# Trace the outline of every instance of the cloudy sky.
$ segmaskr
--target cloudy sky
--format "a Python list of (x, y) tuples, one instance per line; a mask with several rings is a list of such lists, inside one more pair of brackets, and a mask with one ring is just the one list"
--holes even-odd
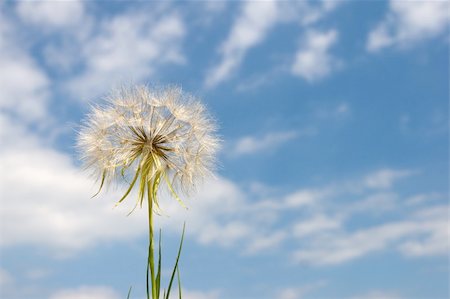
[(158, 217), (158, 226), (163, 226), (164, 278), (167, 282), (183, 223), (187, 221), (187, 235), (180, 267), (185, 299), (416, 298), (433, 299), (448, 298), (448, 101), (449, 95), (448, 2), (436, 1), (218, 2), (111, 2), (1, 1), (0, 12), (0, 297), (7, 299), (125, 299), (129, 286), (133, 286), (132, 298), (144, 298), (147, 229), (145, 209), (126, 217), (132, 202), (113, 208), (122, 191), (113, 187), (96, 199), (89, 199), (98, 186), (81, 169), (74, 147), (77, 128), (92, 103), (99, 102), (114, 87), (130, 83), (175, 84), (201, 98), (219, 124), (223, 147), (219, 156), (220, 165), (216, 178), (207, 181), (196, 196), (186, 200), (188, 212), (171, 200), (163, 200), (166, 216)]

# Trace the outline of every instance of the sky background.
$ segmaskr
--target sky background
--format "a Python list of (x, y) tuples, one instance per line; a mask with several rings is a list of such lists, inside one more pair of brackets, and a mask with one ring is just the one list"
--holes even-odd
[(406, 298), (443, 299), (449, 297), (448, 238), (448, 193), (449, 3), (444, 1), (398, 1), (160, 2), (1, 1), (0, 12), (0, 297), (7, 299), (125, 299), (129, 286), (133, 286), (132, 298), (144, 298), (147, 227), (145, 208), (125, 217), (134, 201), (113, 208), (124, 189), (113, 188), (90, 200), (98, 185), (82, 171), (74, 147), (77, 129), (92, 103), (98, 103), (114, 87), (131, 83), (174, 84), (201, 98), (219, 124), (223, 147), (219, 155), (220, 164), (216, 178), (207, 181), (193, 198), (184, 200), (190, 209), (186, 211), (169, 198), (162, 199), (165, 215), (156, 220), (163, 229), (164, 279), (166, 283), (176, 252), (183, 221), (188, 224), (180, 268), (185, 299), (261, 299)]

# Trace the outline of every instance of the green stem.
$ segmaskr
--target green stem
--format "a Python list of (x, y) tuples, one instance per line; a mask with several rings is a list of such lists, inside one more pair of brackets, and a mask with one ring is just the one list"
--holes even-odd
[[(154, 265), (154, 254), (153, 233), (153, 197), (151, 192), (150, 183), (147, 183), (148, 198), (148, 202), (149, 224), (149, 256), (148, 260), (150, 271), (151, 276), (152, 296), (153, 299), (158, 299), (156, 293), (157, 295), (156, 288), (155, 272)], [(148, 278), (147, 280), (147, 293), (148, 291)]]

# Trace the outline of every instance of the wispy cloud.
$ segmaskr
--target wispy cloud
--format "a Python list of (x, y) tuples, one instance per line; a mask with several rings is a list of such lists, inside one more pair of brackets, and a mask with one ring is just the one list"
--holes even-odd
[(155, 9), (150, 17), (147, 12), (131, 10), (102, 21), (98, 26), (99, 30), (88, 37), (79, 45), (83, 68), (80, 74), (71, 79), (68, 84), (68, 88), (72, 93), (77, 95), (82, 99), (91, 98), (107, 91), (112, 86), (117, 86), (122, 82), (141, 81), (150, 77), (160, 65), (173, 63), (178, 64), (183, 63), (185, 59), (180, 49), (182, 41), (186, 33), (184, 22), (180, 14), (174, 11), (162, 11)]
[(318, 109), (315, 113), (318, 119), (329, 121), (330, 120), (341, 120), (351, 115), (352, 110), (350, 104), (347, 102), (341, 102), (337, 104), (329, 107), (322, 107)]
[(0, 268), (0, 288), (7, 288), (12, 284), (14, 283), (14, 280), (12, 276), (9, 272), (4, 269)]
[(266, 1), (262, 2), (246, 1), (243, 5), (240, 14), (233, 25), (228, 37), (222, 45), (220, 51), (222, 56), (221, 61), (218, 65), (211, 69), (207, 75), (205, 82), (205, 87), (214, 87), (219, 83), (229, 78), (234, 71), (238, 68), (248, 50), (255, 46), (263, 40), (269, 31), (277, 21), (277, 11), (278, 7), (276, 1)]
[[(387, 250), (393, 250), (406, 256), (427, 256), (444, 255), (448, 247), (446, 241), (448, 237), (446, 222), (446, 212), (447, 206), (442, 202), (436, 202), (430, 207), (419, 207), (411, 210), (408, 198), (404, 199), (392, 189), (398, 180), (405, 180), (410, 176), (418, 173), (416, 171), (406, 170), (382, 169), (366, 175), (358, 180), (343, 181), (318, 188), (303, 189), (286, 196), (278, 205), (278, 209), (301, 209), (307, 215), (301, 220), (296, 220), (291, 226), (292, 237), (302, 240), (302, 246), (292, 253), (297, 262), (315, 265), (336, 265), (377, 252)], [(379, 219), (371, 225), (361, 227), (357, 230), (352, 230), (347, 226), (347, 222), (363, 213), (369, 219)], [(398, 220), (380, 221), (386, 213), (390, 215), (398, 215)]]
[(351, 299), (397, 299), (406, 298), (401, 296), (396, 292), (380, 290), (374, 290), (367, 293), (351, 297)]
[[(187, 290), (183, 290), (183, 298), (188, 299), (217, 299), (221, 298), (220, 295), (220, 291), (216, 290), (210, 291), (205, 291)], [(175, 294), (171, 293), (174, 294), (169, 298), (174, 299), (179, 298), (178, 295), (179, 294)]]
[(27, 122), (48, 120), (47, 110), (50, 94), (50, 81), (46, 73), (37, 63), (28, 50), (26, 46), (22, 45), (19, 38), (19, 32), (12, 22), (10, 18), (2, 13), (0, 13), (0, 34), (1, 38), (0, 47), (0, 108)]
[(83, 1), (61, 1), (55, 2), (41, 1), (24, 1), (22, 2), (18, 2), (16, 8), (17, 13), (23, 22), (48, 28), (61, 28), (75, 26), (84, 18), (85, 8)]
[(305, 298), (305, 294), (306, 295), (318, 289), (322, 288), (326, 285), (326, 281), (319, 281), (300, 286), (292, 287), (285, 288), (279, 291), (277, 295), (274, 297), (277, 299), (298, 299)]
[(446, 32), (450, 18), (448, 12), (448, 1), (407, 1), (391, 0), (389, 3), (389, 11), (383, 20), (370, 32), (366, 46), (367, 50), (373, 52), (389, 47), (408, 47), (418, 42), (435, 37)]
[(370, 188), (382, 188), (382, 189), (391, 187), (393, 183), (400, 179), (411, 176), (412, 175), (417, 174), (417, 171), (407, 170), (401, 170), (383, 169), (378, 171), (367, 176), (364, 181), (365, 185)]
[[(343, 1), (321, 1), (314, 4), (304, 1), (289, 3), (285, 3), (281, 1), (247, 1), (242, 4), (241, 12), (235, 20), (228, 36), (221, 46), (219, 50), (221, 58), (219, 63), (211, 68), (207, 73), (204, 84), (207, 88), (211, 88), (228, 79), (235, 74), (246, 56), (248, 51), (260, 44), (264, 41), (270, 32), (276, 25), (285, 23), (300, 22), (300, 26), (309, 26), (320, 20), (337, 7)], [(239, 88), (242, 90), (246, 88), (241, 84)], [(262, 77), (258, 80), (263, 80)]]
[[(44, 143), (38, 136), (13, 122), (1, 114), (0, 121), (8, 130), (1, 130), (2, 147), (0, 149), (0, 164), (9, 171), (2, 174), (2, 192), (0, 208), (0, 216), (2, 220), (0, 247), (35, 246), (48, 249), (53, 255), (70, 255), (106, 240), (120, 240), (133, 239), (145, 231), (144, 219), (137, 217), (124, 218), (125, 211), (120, 209), (112, 211), (113, 201), (97, 200), (89, 200), (95, 189), (91, 181), (77, 168), (73, 165), (71, 159), (68, 155), (53, 149)], [(112, 191), (109, 195), (111, 199), (120, 197), (117, 192)]]
[[(441, 255), (446, 253), (448, 249), (446, 242), (448, 237), (446, 208), (445, 206), (438, 209), (430, 209), (413, 215), (410, 219), (390, 222), (352, 232), (345, 232), (329, 234), (322, 234), (322, 238), (314, 238), (310, 246), (298, 250), (294, 255), (296, 261), (317, 265), (328, 265), (339, 264), (368, 254), (372, 252), (380, 251), (391, 247), (409, 256)], [(425, 241), (419, 241), (425, 236)]]
[[(117, 87), (124, 82), (139, 82), (150, 79), (156, 70), (163, 65), (172, 64), (183, 64), (186, 60), (181, 50), (182, 44), (187, 30), (181, 13), (173, 6), (160, 3), (152, 3), (152, 9), (147, 10), (128, 8), (112, 15), (96, 15), (90, 6), (81, 1), (69, 1), (56, 3), (44, 2), (19, 2), (16, 7), (17, 15), (25, 28), (38, 28), (43, 33), (40, 37), (48, 38), (40, 50), (46, 67), (59, 76), (65, 83), (58, 87), (63, 90), (71, 97), (82, 100), (92, 99), (106, 93), (113, 86)], [(36, 37), (30, 36), (31, 41)]]
[(312, 218), (301, 221), (296, 223), (293, 227), (293, 232), (294, 236), (299, 237), (303, 237), (320, 232), (322, 233), (335, 230), (341, 228), (341, 220), (331, 218), (323, 215), (317, 214), (312, 217)]
[(340, 65), (340, 61), (329, 53), (330, 49), (338, 40), (338, 32), (335, 30), (331, 30), (324, 32), (313, 30), (309, 30), (305, 35), (304, 39), (301, 44), (301, 46), (297, 51), (291, 71), (295, 75), (303, 78), (310, 82), (313, 82), (323, 78), (332, 72)]
[(88, 299), (86, 298), (95, 299), (116, 299), (121, 298), (117, 291), (110, 287), (104, 286), (82, 286), (77, 288), (71, 289), (66, 289), (60, 290), (50, 296), (50, 299)]
[[(391, 189), (398, 179), (407, 179), (406, 171), (391, 170), (390, 173), (405, 173), (401, 177), (390, 176), (381, 184), (367, 185), (366, 178), (377, 177), (381, 173), (387, 173), (386, 169), (367, 174), (358, 180), (336, 182), (323, 187), (300, 190), (281, 198), (269, 199), (251, 204), (250, 198), (230, 182), (210, 183), (208, 189), (202, 192), (206, 197), (192, 203), (192, 208), (188, 214), (191, 232), (200, 243), (241, 249), (245, 254), (256, 254), (262, 251), (275, 250), (284, 250), (284, 244), (293, 239), (301, 240), (302, 246), (290, 252), (295, 261), (314, 265), (336, 265), (380, 251), (396, 251), (401, 254), (414, 257), (443, 255), (447, 247), (445, 240), (446, 226), (445, 206), (438, 202), (431, 208), (418, 207), (411, 211), (398, 193)], [(362, 215), (380, 221), (354, 230), (348, 227), (347, 222)], [(302, 210), (302, 217), (285, 222), (280, 222), (284, 214)], [(397, 214), (399, 219), (382, 222), (386, 213), (391, 216)], [(179, 211), (174, 203), (170, 214), (181, 219)], [(227, 192), (227, 197), (215, 197), (213, 190), (220, 193)], [(227, 190), (222, 188), (228, 184)]]
[(238, 156), (245, 155), (268, 150), (273, 150), (280, 147), (285, 143), (299, 137), (299, 132), (293, 131), (285, 131), (283, 132), (270, 132), (262, 136), (248, 136), (238, 139), (235, 143), (231, 152), (234, 156)]

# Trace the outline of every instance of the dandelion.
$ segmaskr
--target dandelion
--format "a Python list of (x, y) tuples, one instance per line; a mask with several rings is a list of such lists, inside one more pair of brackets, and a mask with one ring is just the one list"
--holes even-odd
[[(158, 192), (162, 183), (179, 203), (184, 205), (177, 193), (181, 192), (189, 196), (198, 183), (206, 176), (212, 173), (215, 163), (215, 156), (220, 142), (215, 135), (216, 128), (214, 123), (207, 114), (204, 107), (191, 95), (182, 92), (181, 88), (173, 87), (154, 89), (140, 86), (127, 89), (123, 88), (113, 93), (108, 97), (106, 106), (94, 106), (80, 131), (78, 138), (78, 145), (85, 168), (92, 171), (92, 174), (100, 180), (99, 193), (103, 186), (123, 180), (128, 183), (128, 188), (116, 204), (121, 203), (136, 186), (138, 193), (136, 205), (142, 206), (145, 198), (148, 202), (149, 224), (149, 257), (148, 268), (150, 269), (152, 289), (152, 298), (159, 298), (160, 278), (160, 259), (158, 263), (158, 272), (155, 276), (153, 252), (153, 213), (159, 213)], [(147, 296), (149, 299), (148, 274), (147, 270)], [(166, 295), (168, 299), (173, 275)], [(173, 274), (177, 270), (178, 255)]]

